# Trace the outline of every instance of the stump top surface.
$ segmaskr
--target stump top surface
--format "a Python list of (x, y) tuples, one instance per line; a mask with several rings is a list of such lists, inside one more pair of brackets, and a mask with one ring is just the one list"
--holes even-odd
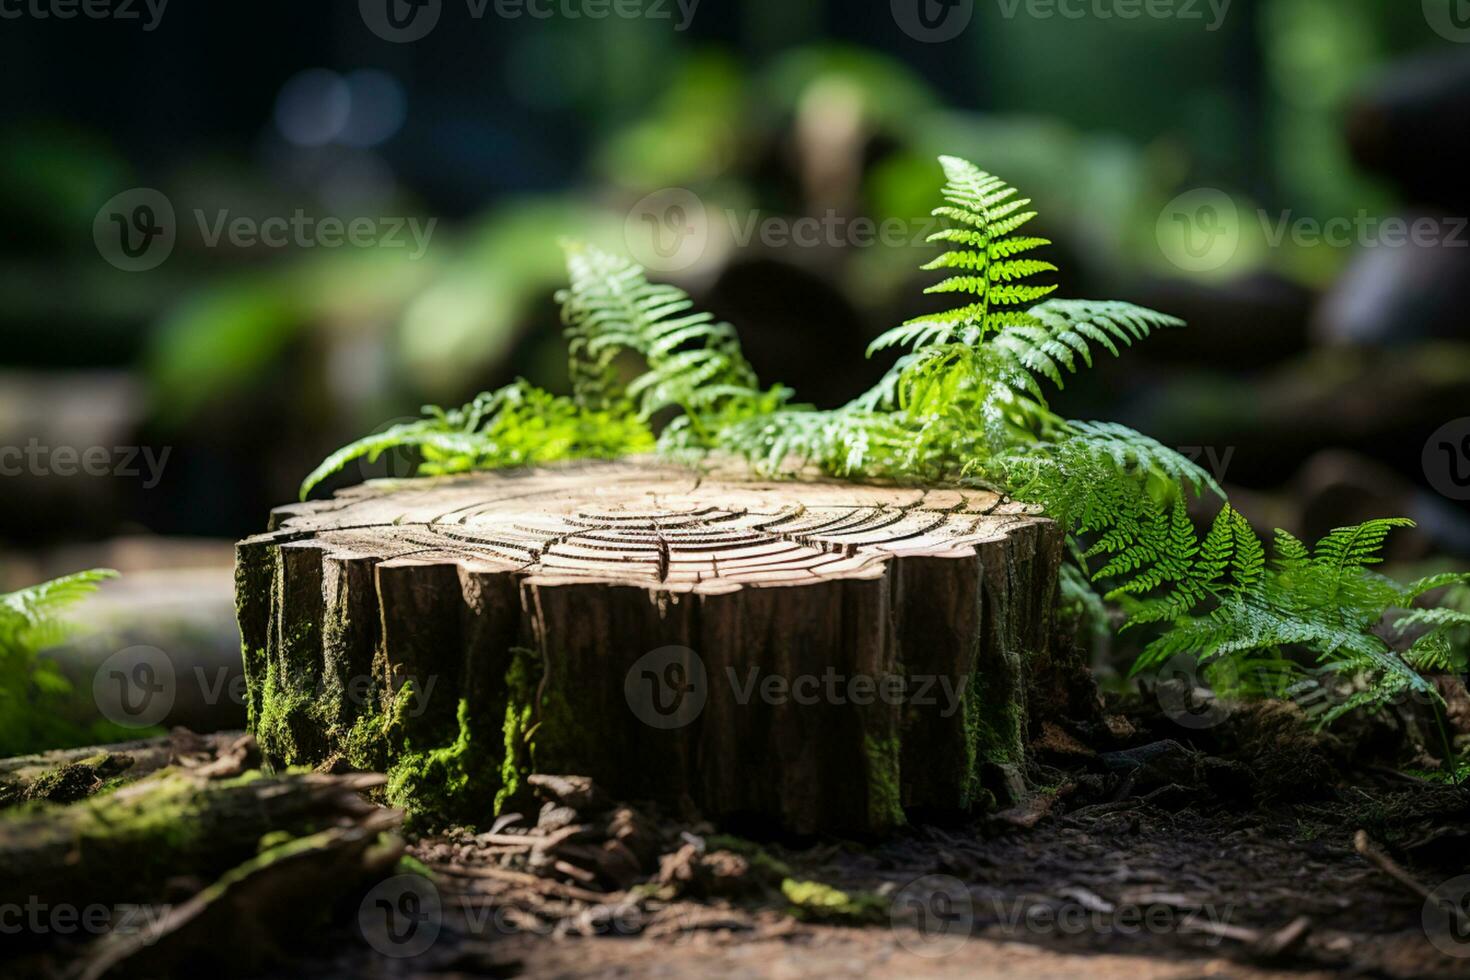
[(454, 564), (471, 571), (521, 574), (545, 585), (577, 583), (624, 584), (675, 592), (726, 592), (749, 586), (794, 586), (841, 578), (879, 577), (888, 559), (903, 556), (961, 557), (1026, 525), (1046, 521), (1031, 510), (988, 491), (873, 486), (832, 481), (763, 481), (746, 478), (738, 468), (701, 472), (661, 462), (628, 460), (477, 473), (457, 477), (374, 481), (338, 492), (332, 499), (285, 506), (273, 511), (270, 531), (241, 543), (319, 548), (331, 556), (387, 564)]

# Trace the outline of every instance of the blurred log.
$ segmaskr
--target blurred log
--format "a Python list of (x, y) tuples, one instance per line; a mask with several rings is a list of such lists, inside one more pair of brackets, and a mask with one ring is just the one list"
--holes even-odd
[(0, 760), (0, 807), (39, 801), (61, 803), (75, 802), (99, 791), (143, 778), (169, 766), (182, 766), (198, 775), (214, 778), (238, 774), (251, 766), (256, 751), (253, 737), (235, 731), (202, 736), (180, 727), (168, 736), (73, 749), (55, 750)]
[(272, 963), (289, 961), (291, 949), (316, 944), (315, 929), (325, 928), (347, 911), (342, 906), (392, 869), (404, 852), (403, 839), (388, 832), (396, 828), (402, 815), (393, 810), (375, 810), (344, 826), (330, 828), (265, 849), (183, 903), (171, 907), (136, 931), (110, 933), (87, 952), (78, 975), (81, 980), (129, 977), (255, 975)]
[(383, 777), (370, 774), (335, 776), (313, 774), (260, 778), (258, 773), (218, 781), (172, 770), (70, 806), (34, 805), (0, 814), (0, 906), (73, 906), (158, 901), (167, 880), (186, 874), (210, 879), (255, 854), (263, 834), (280, 831), (295, 835), (315, 832), (340, 820), (360, 818), (375, 809), (358, 795), (383, 784)]

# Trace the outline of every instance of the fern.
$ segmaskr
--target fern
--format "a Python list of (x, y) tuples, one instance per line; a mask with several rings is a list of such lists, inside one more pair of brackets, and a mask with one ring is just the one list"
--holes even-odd
[[(571, 286), (557, 294), (568, 339), (576, 401), (585, 409), (606, 409), (630, 399), (640, 419), (646, 421), (668, 408), (679, 412), (663, 433), (664, 448), (713, 449), (720, 429), (742, 419), (776, 410), (790, 394), (784, 389), (758, 390), (755, 373), (744, 358), (734, 328), (705, 312), (694, 311), (691, 299), (675, 286), (648, 283), (641, 266), (581, 244), (566, 245)], [(614, 361), (626, 352), (642, 359), (644, 370), (623, 388), (615, 377)]]
[(993, 342), (1010, 361), (1031, 376), (1042, 375), (1061, 389), (1064, 382), (1063, 372), (1076, 373), (1079, 359), (1087, 368), (1092, 366), (1092, 344), (1100, 345), (1115, 357), (1120, 355), (1119, 344), (1130, 347), (1134, 340), (1144, 340), (1153, 330), (1184, 326), (1181, 320), (1127, 303), (1072, 300), (1051, 300), (1030, 309), (1027, 315), (1034, 323), (1011, 324), (1003, 327)]
[(654, 447), (653, 432), (643, 420), (623, 412), (582, 408), (570, 398), (553, 395), (522, 380), (493, 392), (483, 393), (459, 409), (447, 410), (427, 405), (423, 419), (402, 423), (356, 441), (331, 454), (306, 477), (299, 492), (303, 501), (313, 488), (360, 457), (374, 462), (383, 452), (399, 448), (413, 448), (421, 454), (420, 475), (444, 475), (478, 469), (528, 465), (577, 458), (611, 458), (651, 451)]
[(137, 731), (122, 729), (95, 717), (95, 705), (72, 702), (73, 686), (54, 661), (40, 657), (40, 653), (63, 642), (74, 632), (61, 617), (66, 610), (96, 590), (97, 584), (116, 575), (114, 571), (98, 569), (75, 574), (0, 596), (0, 756), (11, 756), (48, 749), (93, 744), (136, 736)]
[[(1314, 656), (1318, 675), (1365, 679), (1358, 694), (1327, 714), (1375, 705), (1406, 691), (1428, 690), (1420, 671), (1462, 668), (1470, 626), (1470, 608), (1414, 608), (1424, 593), (1466, 582), (1465, 575), (1438, 576), (1401, 587), (1374, 571), (1386, 535), (1409, 522), (1390, 518), (1334, 531), (1311, 548), (1278, 530), (1271, 557), (1247, 521), (1226, 503), (1202, 536), (1188, 515), (1192, 497), (1225, 496), (1215, 479), (1180, 454), (1123, 425), (1061, 419), (1046, 398), (1104, 352), (1113, 356), (1156, 331), (1184, 325), (1174, 317), (1122, 302), (1047, 298), (1056, 287), (1037, 280), (1057, 267), (1036, 255), (1049, 241), (1020, 232), (1037, 215), (1013, 186), (961, 159), (942, 156), (944, 204), (933, 211), (949, 225), (929, 238), (946, 249), (923, 268), (946, 274), (926, 292), (961, 297), (961, 305), (910, 320), (876, 338), (868, 352), (902, 351), (879, 383), (840, 408), (823, 412), (795, 402), (789, 388), (762, 386), (742, 353), (734, 328), (695, 308), (687, 294), (671, 285), (650, 283), (638, 265), (583, 244), (566, 246), (570, 284), (560, 294), (573, 394), (556, 396), (520, 381), (451, 412), (428, 407), (425, 418), (367, 437), (329, 456), (305, 481), (302, 494), (352, 461), (403, 446), (419, 450), (425, 476), (570, 458), (619, 456), (653, 449), (686, 460), (714, 451), (742, 456), (759, 473), (796, 475), (810, 469), (854, 479), (988, 486), (1039, 506), (1064, 527), (1072, 560), (1063, 571), (1063, 602), (1081, 618), (1104, 622), (1104, 597), (1127, 613), (1127, 628), (1159, 629), (1134, 668), (1148, 670), (1180, 652), (1194, 653), (1238, 692), (1279, 694), (1309, 682), (1292, 655)], [(1402, 643), (1392, 648), (1378, 633), (1395, 616)]]
[[(1135, 673), (1155, 667), (1184, 651), (1206, 662), (1298, 647), (1310, 652), (1327, 672), (1350, 676), (1361, 673), (1372, 679), (1365, 689), (1327, 713), (1322, 720), (1327, 723), (1347, 711), (1382, 704), (1409, 692), (1436, 698), (1435, 690), (1417, 671), (1448, 669), (1463, 661), (1463, 647), (1458, 655), (1444, 633), (1470, 623), (1470, 615), (1443, 608), (1414, 610), (1396, 619), (1398, 630), (1427, 627), (1411, 645), (1396, 651), (1377, 631), (1400, 609), (1407, 609), (1423, 591), (1421, 582), (1402, 587), (1372, 572), (1387, 534), (1395, 528), (1413, 525), (1404, 519), (1383, 519), (1334, 530), (1310, 550), (1286, 532), (1277, 531), (1276, 556), (1264, 571), (1257, 560), (1259, 542), (1250, 548), (1249, 574), (1243, 578), (1237, 573), (1233, 587), (1223, 592), (1211, 581), (1177, 604), (1171, 629), (1147, 646), (1134, 667)], [(1205, 598), (1216, 600), (1209, 612), (1190, 612)], [(1236, 540), (1237, 549), (1255, 534), (1243, 526)], [(1470, 576), (1454, 576), (1452, 581), (1470, 581)]]
[(1035, 324), (1035, 318), (1017, 308), (1053, 292), (1055, 285), (1036, 285), (1020, 281), (1057, 268), (1049, 262), (1015, 257), (1051, 243), (1043, 238), (1017, 236), (1016, 231), (1036, 216), (1036, 212), (1024, 209), (1031, 203), (1006, 182), (959, 158), (944, 156), (939, 159), (947, 179), (943, 195), (948, 204), (935, 209), (932, 215), (950, 219), (955, 225), (930, 235), (928, 240), (956, 246), (922, 267), (926, 270), (958, 270), (963, 274), (951, 276), (925, 290), (930, 294), (969, 293), (975, 300), (948, 311), (915, 318), (879, 337), (870, 350), (880, 350), (890, 346), (924, 346), (947, 343), (959, 335), (970, 335), (970, 343), (1004, 327)]
[(1396, 619), (1393, 625), (1396, 636), (1412, 638), (1403, 656), (1416, 670), (1465, 673), (1470, 655), (1470, 575), (1444, 574), (1415, 581), (1402, 588), (1400, 603), (1404, 608), (1426, 592), (1450, 586), (1441, 606), (1428, 608), (1414, 608)]
[[(777, 409), (790, 394), (784, 389), (756, 390), (754, 373), (741, 353), (733, 328), (703, 312), (693, 312), (688, 295), (672, 286), (648, 283), (641, 266), (584, 245), (567, 245), (571, 286), (560, 292), (574, 393), (571, 397), (553, 395), (523, 380), (486, 394), (455, 411), (425, 406), (425, 417), (358, 440), (328, 456), (302, 483), (301, 497), (358, 458), (376, 459), (381, 453), (398, 448), (416, 448), (424, 458), (418, 472), (433, 475), (582, 458), (611, 458), (654, 450), (656, 444), (650, 420), (668, 408), (680, 413), (664, 427), (656, 446), (669, 450), (707, 450), (715, 446), (714, 434), (739, 420)], [(618, 367), (626, 355), (643, 361), (644, 371), (625, 383)]]

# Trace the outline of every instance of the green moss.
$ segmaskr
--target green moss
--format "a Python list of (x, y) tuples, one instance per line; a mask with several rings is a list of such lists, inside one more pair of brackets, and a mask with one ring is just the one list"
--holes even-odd
[(385, 734), (386, 723), (383, 718), (365, 713), (357, 718), (343, 740), (343, 754), (348, 765), (358, 770), (383, 771), (388, 767), (388, 755)]
[[(511, 652), (501, 697), (481, 706), (462, 698), (458, 703), (452, 731), (426, 732), (414, 723), (415, 691), (411, 681), (396, 693), (387, 715), (363, 713), (345, 731), (327, 732), (324, 740), (338, 747), (336, 751), (353, 768), (388, 773), (387, 801), (406, 810), (417, 823), (426, 819), (455, 821), (473, 826), (485, 824), (521, 791), (543, 748), (562, 728), (554, 719), (566, 702), (547, 696), (539, 712), (534, 704), (542, 672), (536, 654), (519, 648)], [(301, 727), (311, 723), (319, 733), (323, 728), (309, 697), (283, 689), (274, 668), (268, 667), (264, 677), (258, 735), (268, 752), (285, 761), (321, 762), (322, 755), (304, 753)]]
[(446, 745), (418, 749), (407, 735), (404, 712), (412, 699), (401, 696), (395, 707), (395, 717), (375, 728), (361, 723), (354, 728), (355, 756), (366, 755), (368, 745), (379, 744), (390, 758), (388, 799), (414, 816), (453, 820), (475, 826), (486, 824), (520, 792), (533, 765), (536, 690), (540, 680), (540, 668), (530, 650), (513, 649), (503, 684), (504, 697), (476, 710), (466, 699), (458, 703), (454, 741)]
[(431, 869), (419, 859), (410, 854), (405, 853), (400, 857), (395, 870), (395, 874), (415, 874), (432, 879), (434, 875)]
[(47, 771), (31, 781), (29, 785), (19, 789), (19, 799), (60, 803), (71, 803), (109, 791), (124, 781), (117, 776), (133, 765), (133, 758), (127, 755), (103, 752)]
[(33, 800), (41, 800), (58, 803), (70, 803), (86, 798), (99, 783), (98, 772), (92, 767), (80, 762), (63, 766), (49, 771), (36, 778), (26, 790), (26, 798)]
[(989, 809), (995, 806), (995, 794), (983, 785), (982, 771), (985, 764), (1021, 766), (1025, 761), (1023, 705), (1009, 691), (1001, 690), (999, 680), (988, 676), (982, 671), (975, 671), (969, 678), (964, 705), (965, 751), (966, 763), (960, 803), (962, 807)]
[(457, 820), (476, 825), (486, 822), (495, 814), (494, 800), (500, 785), (500, 752), (497, 742), (486, 729), (477, 732), (469, 701), (461, 699), (457, 711), (457, 736), (451, 744), (420, 750), (411, 750), (402, 754), (388, 772), (387, 796), (390, 802), (405, 809), (410, 816)]
[(500, 769), (500, 787), (495, 796), (495, 808), (498, 813), (520, 790), (525, 776), (534, 766), (531, 741), (535, 719), (535, 699), (541, 676), (541, 669), (532, 651), (522, 648), (513, 648), (505, 679), (507, 695), (502, 731), (503, 737), (503, 753)]
[(274, 661), (267, 661), (264, 680), (259, 686), (258, 711), (251, 720), (252, 730), (265, 754), (288, 765), (319, 763), (327, 752), (327, 733), (314, 709), (320, 701), (310, 692), (293, 688)]
[[(259, 771), (252, 771), (233, 778), (211, 782), (203, 789), (193, 777), (167, 772), (150, 776), (149, 792), (121, 797), (113, 796), (89, 799), (66, 808), (69, 830), (76, 837), (79, 854), (85, 855), (91, 841), (154, 840), (167, 845), (158, 849), (159, 858), (168, 861), (179, 852), (188, 853), (193, 846), (209, 847), (212, 830), (204, 818), (212, 813), (205, 807), (205, 797), (211, 794), (226, 794), (232, 789), (264, 777)], [(29, 814), (59, 812), (55, 803), (31, 801), (16, 811), (15, 817), (23, 819)]]
[(545, 667), (538, 652), (518, 647), (507, 680), (511, 705), (521, 704), (535, 707), (525, 737), (529, 747), (529, 766), (539, 771), (574, 771), (586, 762), (588, 753), (583, 743), (586, 733), (563, 690), (553, 684), (540, 689)]
[(781, 884), (782, 894), (790, 904), (790, 914), (805, 920), (835, 921), (857, 924), (885, 921), (887, 917), (887, 903), (880, 897), (867, 893), (847, 893), (820, 882), (787, 878)]
[(899, 736), (893, 735), (880, 739), (868, 734), (863, 741), (868, 780), (869, 823), (874, 827), (897, 827), (906, 823), (902, 804), (901, 777), (901, 748)]

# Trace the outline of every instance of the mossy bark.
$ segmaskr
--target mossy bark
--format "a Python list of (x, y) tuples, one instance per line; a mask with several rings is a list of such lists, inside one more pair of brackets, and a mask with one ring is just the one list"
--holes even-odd
[(179, 772), (166, 771), (98, 797), (67, 805), (29, 803), (0, 814), (0, 906), (33, 903), (83, 905), (94, 902), (147, 901), (157, 897), (168, 879), (186, 874), (210, 877), (255, 854), (262, 836), (268, 832), (311, 833), (368, 808), (356, 795), (381, 783), (381, 777), (367, 775), (339, 777), (311, 774), (274, 778), (256, 772), (230, 779), (213, 781)]
[(251, 722), (266, 758), (277, 765), (340, 765), (387, 770), (391, 802), (441, 820), (482, 824), (513, 800), (527, 770), (587, 773), (620, 798), (653, 800), (733, 821), (800, 833), (875, 833), (903, 822), (905, 809), (962, 810), (1017, 791), (1028, 711), (1032, 664), (1056, 662), (1051, 634), (1061, 542), (1057, 526), (987, 493), (865, 487), (823, 481), (767, 484), (639, 461), (366, 485), (328, 501), (279, 509), (269, 532), (239, 544), (237, 578)]

